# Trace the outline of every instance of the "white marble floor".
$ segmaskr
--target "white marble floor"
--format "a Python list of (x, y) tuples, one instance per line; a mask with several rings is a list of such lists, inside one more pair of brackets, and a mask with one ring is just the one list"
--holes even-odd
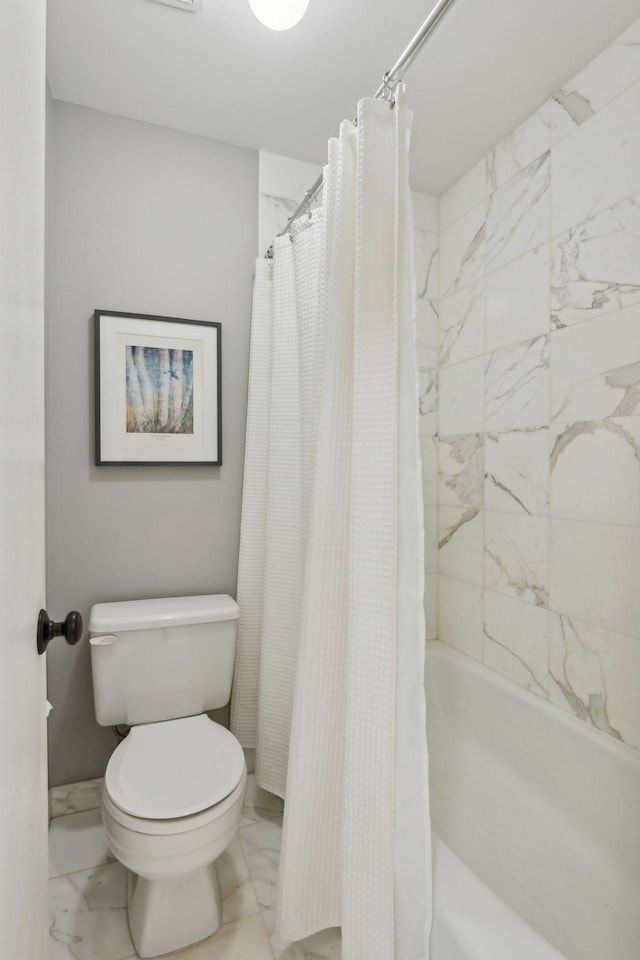
[[(129, 934), (126, 911), (126, 870), (109, 853), (100, 817), (101, 780), (52, 789), (50, 798), (51, 820), (49, 836), (50, 856), (50, 960), (135, 960), (137, 955)], [(215, 935), (205, 941), (168, 956), (167, 960), (340, 960), (340, 937), (338, 930), (328, 930), (296, 943), (285, 943), (275, 933), (275, 901), (282, 822), (282, 804), (279, 799), (257, 788), (254, 776), (250, 774), (240, 832), (216, 863), (223, 903), (223, 923)]]

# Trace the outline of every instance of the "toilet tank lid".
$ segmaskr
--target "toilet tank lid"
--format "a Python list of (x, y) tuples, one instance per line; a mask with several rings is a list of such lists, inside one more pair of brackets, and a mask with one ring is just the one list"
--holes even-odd
[(206, 595), (104, 603), (96, 604), (91, 608), (89, 622), (89, 631), (93, 634), (150, 629), (162, 627), (214, 622), (237, 619), (239, 615), (239, 607), (235, 600), (228, 595)]

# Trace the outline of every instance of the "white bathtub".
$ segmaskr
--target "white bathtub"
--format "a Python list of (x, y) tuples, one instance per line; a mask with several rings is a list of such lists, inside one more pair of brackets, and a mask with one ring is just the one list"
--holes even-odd
[(434, 917), (431, 960), (639, 960), (640, 954), (640, 754), (441, 644), (428, 644), (426, 669), (431, 811), (434, 832)]

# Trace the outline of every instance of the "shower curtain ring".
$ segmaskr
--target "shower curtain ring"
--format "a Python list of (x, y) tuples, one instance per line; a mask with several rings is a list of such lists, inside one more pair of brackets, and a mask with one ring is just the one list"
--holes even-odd
[(390, 72), (388, 71), (384, 74), (382, 83), (383, 89), (382, 98), (390, 104), (390, 108), (393, 109), (395, 105), (395, 100), (393, 97), (393, 91), (390, 79)]

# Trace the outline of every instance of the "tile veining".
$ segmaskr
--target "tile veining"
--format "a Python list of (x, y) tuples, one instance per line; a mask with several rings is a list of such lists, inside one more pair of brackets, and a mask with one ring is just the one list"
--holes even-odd
[[(340, 960), (340, 934), (338, 930), (327, 930), (298, 943), (285, 943), (275, 934), (275, 910), (283, 805), (280, 799), (257, 787), (252, 773), (248, 778), (242, 823), (239, 833), (216, 862), (222, 902), (222, 925), (213, 937), (167, 956), (167, 960), (275, 960)], [(97, 808), (67, 814), (53, 820), (51, 826), (53, 851), (60, 847), (58, 862), (71, 867), (65, 874), (50, 879), (50, 960), (136, 960), (137, 955), (130, 936), (127, 917), (127, 870), (118, 862), (105, 862), (103, 829), (99, 823), (100, 812)], [(101, 802), (93, 783), (88, 782), (55, 789), (60, 809), (66, 810), (86, 802)], [(64, 854), (64, 835), (77, 839)], [(77, 869), (76, 864), (87, 861), (87, 869)], [(102, 830), (101, 838), (94, 835), (98, 829)], [(87, 816), (91, 829), (87, 831)]]
[(544, 336), (491, 353), (486, 356), (485, 375), (486, 415), (485, 424), (487, 431), (497, 431), (542, 425), (548, 422), (549, 410), (549, 391), (548, 384), (550, 356), (549, 337)]
[(500, 433), (485, 434), (485, 504), (487, 508), (500, 511), (522, 513), (535, 516), (546, 515), (549, 508), (549, 472), (548, 463), (549, 429), (545, 427), (527, 427)]
[(640, 194), (636, 194), (571, 229), (552, 242), (551, 317), (552, 328), (558, 329), (603, 313), (625, 307), (640, 300)]
[(548, 150), (513, 179), (497, 190), (490, 198), (486, 224), (486, 260), (487, 272), (506, 264), (548, 240), (549, 236), (550, 196), (550, 155)]

